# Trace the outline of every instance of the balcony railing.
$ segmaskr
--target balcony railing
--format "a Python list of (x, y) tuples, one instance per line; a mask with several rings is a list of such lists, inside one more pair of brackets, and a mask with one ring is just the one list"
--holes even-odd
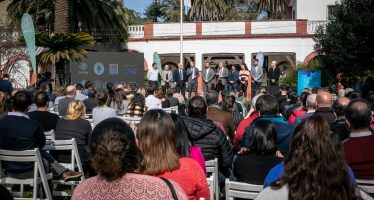
[[(268, 35), (277, 34), (275, 35), (283, 34), (315, 34), (318, 27), (324, 27), (327, 23), (327, 21), (318, 21), (296, 20), (282, 20), (278, 21), (246, 21), (224, 22), (188, 22), (184, 23), (183, 30), (184, 36), (200, 37), (211, 36), (232, 36), (243, 35), (247, 36), (254, 35)], [(180, 27), (179, 23), (152, 23), (150, 24), (128, 26), (129, 37), (134, 39), (139, 38), (178, 37), (180, 32)]]
[(328, 21), (309, 21), (307, 22), (308, 26), (308, 33), (311, 34), (315, 34), (318, 29), (320, 28), (325, 29), (326, 25), (327, 25)]

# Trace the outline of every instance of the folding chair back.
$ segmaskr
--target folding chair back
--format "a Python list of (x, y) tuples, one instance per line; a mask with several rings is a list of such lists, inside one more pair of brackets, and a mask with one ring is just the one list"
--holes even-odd
[[(78, 150), (76, 142), (77, 141), (73, 138), (69, 140), (61, 140), (47, 141), (47, 143), (44, 149), (49, 151), (53, 150), (54, 151), (67, 151), (67, 150), (71, 152), (71, 162), (69, 163), (64, 163), (60, 162), (60, 164), (64, 166), (66, 168), (75, 171), (76, 166), (77, 167), (79, 172), (83, 173), (83, 169)], [(65, 182), (61, 180), (53, 180), (53, 183), (61, 185), (71, 185), (71, 191), (54, 191), (53, 194), (55, 196), (71, 196), (72, 193), (74, 189), (74, 187), (80, 183), (80, 181), (69, 181)], [(84, 174), (81, 178), (81, 180), (85, 180)]]
[(161, 109), (163, 110), (167, 113), (171, 113), (171, 109), (169, 108), (165, 108)]
[(218, 162), (218, 158), (214, 158), (216, 159), (208, 161), (205, 162), (206, 166), (206, 170), (208, 174), (211, 173), (211, 177), (213, 178), (213, 193), (215, 197), (214, 199), (219, 199), (220, 194), (219, 183), (219, 171)]
[[(12, 184), (21, 185), (21, 191), (17, 194), (20, 194), (20, 199), (26, 199), (23, 196), (23, 185), (29, 185), (33, 186), (33, 198), (28, 198), (36, 200), (38, 192), (38, 185), (42, 182), (43, 189), (47, 200), (52, 200), (52, 196), (47, 180), (52, 178), (50, 174), (48, 176), (45, 172), (42, 159), (38, 148), (34, 149), (35, 150), (16, 151), (4, 150), (0, 150), (0, 171), (2, 171), (2, 165), (4, 161), (9, 162), (34, 162), (34, 177), (30, 179), (20, 179), (8, 177), (2, 177), (1, 172), (0, 175), (1, 184)], [(42, 196), (42, 191), (39, 195)], [(18, 193), (13, 193), (16, 194)], [(19, 198), (14, 198), (17, 199)]]
[(171, 113), (175, 113), (178, 114), (178, 106), (172, 106), (174, 107), (170, 107)]
[(369, 194), (374, 194), (374, 180), (368, 180), (360, 179), (356, 179), (357, 185), (360, 189)]
[(47, 140), (55, 140), (55, 134), (54, 130), (52, 130), (44, 132), (45, 136)]
[(263, 188), (263, 185), (256, 185), (238, 182), (233, 181), (229, 181), (229, 179), (226, 179), (225, 183), (226, 195), (226, 200), (235, 199), (233, 198), (251, 199), (255, 199), (259, 193)]

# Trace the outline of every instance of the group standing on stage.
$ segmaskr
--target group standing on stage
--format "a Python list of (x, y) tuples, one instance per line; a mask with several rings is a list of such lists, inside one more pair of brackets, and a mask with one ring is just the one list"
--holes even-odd
[[(217, 68), (212, 66), (209, 62), (204, 63), (204, 66), (201, 71), (202, 73), (202, 86), (204, 95), (214, 90), (219, 92), (221, 91), (238, 93), (241, 96), (246, 95), (249, 79), (251, 76), (251, 87), (253, 91), (263, 86), (264, 75), (267, 74), (268, 81), (267, 85), (272, 86), (279, 86), (280, 70), (276, 61), (272, 61), (269, 70), (265, 71), (264, 67), (259, 65), (259, 60), (255, 59), (252, 67), (251, 65), (250, 71), (244, 62), (239, 65), (239, 71), (236, 64), (224, 66), (224, 63), (219, 63)], [(196, 93), (197, 91), (198, 79), (200, 75), (198, 69), (193, 61), (191, 61), (186, 69), (181, 63), (178, 64), (178, 68), (173, 70), (166, 64), (161, 72), (157, 69), (157, 64), (153, 63), (151, 68), (148, 70), (147, 75), (149, 87), (158, 87), (159, 73), (161, 78), (160, 81), (161, 86), (164, 93), (170, 88), (175, 88), (176, 92), (181, 93), (183, 96), (188, 90), (188, 99), (191, 98), (192, 92)]]

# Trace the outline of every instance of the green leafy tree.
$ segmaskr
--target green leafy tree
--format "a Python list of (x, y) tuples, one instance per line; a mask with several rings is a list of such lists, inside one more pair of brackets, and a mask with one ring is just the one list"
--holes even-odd
[(368, 71), (373, 70), (374, 60), (374, 1), (370, 0), (344, 0), (340, 3), (336, 4), (335, 13), (335, 20), (330, 21), (325, 28), (325, 29), (321, 27), (317, 32), (315, 40), (316, 42), (315, 48), (321, 55), (325, 55), (324, 58), (327, 66), (333, 75), (339, 73), (343, 73), (343, 76), (349, 77), (365, 75)]
[(83, 32), (82, 31), (93, 33), (92, 32), (99, 33), (104, 43), (118, 44), (128, 37), (127, 30), (126, 11), (121, 0), (79, 0), (81, 1), (71, 0), (12, 0), (7, 9), (9, 18), (15, 23), (19, 25), (23, 13), (27, 12), (32, 15), (35, 22), (37, 30), (41, 32), (52, 33)]
[[(87, 56), (87, 52), (84, 48), (88, 45), (94, 45), (94, 38), (87, 33), (58, 33), (53, 35), (37, 34), (36, 37), (36, 45), (41, 47), (45, 47), (47, 50), (43, 52), (38, 56), (39, 62), (43, 65), (50, 65), (55, 66), (55, 79), (57, 87), (64, 85), (65, 75), (65, 66), (67, 62), (72, 61), (79, 61), (83, 57)], [(20, 39), (22, 44), (24, 44), (24, 40), (22, 36)], [(54, 71), (51, 72), (54, 73)]]
[(227, 2), (224, 0), (194, 0), (193, 2), (192, 0), (192, 5), (191, 9), (189, 13), (189, 16), (192, 21), (218, 21), (223, 20), (228, 7), (227, 6)]
[(159, 18), (162, 18), (164, 16), (163, 7), (164, 6), (160, 0), (154, 0), (145, 10), (144, 14), (145, 14), (147, 20), (150, 21), (154, 22), (158, 22)]
[(142, 16), (141, 13), (134, 11), (136, 10), (125, 8), (126, 12), (126, 14), (128, 25), (137, 25), (142, 24), (146, 21), (145, 20)]

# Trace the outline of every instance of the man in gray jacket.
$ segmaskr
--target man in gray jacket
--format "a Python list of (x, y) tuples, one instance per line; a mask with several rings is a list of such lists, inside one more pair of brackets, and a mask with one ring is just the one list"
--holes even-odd
[(254, 91), (258, 88), (261, 87), (263, 79), (263, 68), (260, 66), (258, 66), (259, 61), (257, 60), (259, 59), (255, 59), (254, 62), (254, 67), (253, 65), (251, 69), (252, 85), (252, 91)]
[(165, 64), (164, 69), (161, 73), (161, 83), (162, 89), (164, 94), (166, 94), (168, 89), (174, 87), (173, 80), (173, 74), (171, 70), (169, 70), (169, 66)]
[(206, 97), (206, 94), (212, 91), (211, 90), (211, 89), (215, 75), (215, 71), (214, 70), (210, 68), (210, 65), (208, 61), (206, 64), (205, 62), (205, 67), (202, 71), (203, 79), (203, 87), (204, 97)]
[(198, 70), (195, 66), (195, 65), (193, 61), (190, 62), (190, 66), (187, 70), (186, 77), (187, 75), (188, 91), (189, 89), (188, 95), (188, 99), (192, 98), (191, 97), (191, 93), (194, 92), (196, 96), (197, 86), (197, 79), (199, 75), (199, 71)]
[(223, 63), (219, 63), (218, 76), (218, 80), (217, 84), (218, 86), (217, 88), (218, 92), (225, 89), (226, 87), (228, 75), (228, 69), (225, 67), (224, 67)]

